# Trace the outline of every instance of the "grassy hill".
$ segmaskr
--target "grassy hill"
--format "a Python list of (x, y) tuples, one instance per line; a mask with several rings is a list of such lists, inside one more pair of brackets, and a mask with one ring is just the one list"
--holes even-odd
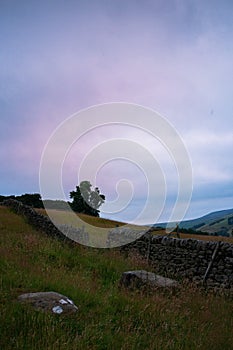
[[(198, 230), (196, 231), (208, 232), (211, 234), (221, 235), (223, 232), (230, 233), (230, 235), (233, 228), (233, 221), (231, 225), (230, 223), (229, 225), (228, 218), (233, 217), (233, 209), (228, 209), (226, 210), (216, 211), (195, 219), (182, 221), (179, 225), (180, 228)], [(159, 226), (163, 228), (166, 227), (167, 223), (160, 223), (155, 225), (155, 226)], [(174, 221), (174, 226), (175, 228), (176, 224)]]
[[(116, 250), (93, 249), (74, 244), (69, 244), (50, 238), (41, 232), (35, 230), (25, 222), (23, 218), (13, 213), (7, 208), (0, 206), (0, 268), (1, 272), (0, 287), (0, 327), (1, 331), (0, 348), (4, 350), (12, 349), (31, 350), (59, 349), (64, 350), (125, 349), (157, 349), (162, 350), (183, 349), (194, 350), (219, 349), (228, 350), (232, 347), (233, 339), (232, 327), (233, 323), (233, 301), (231, 297), (224, 295), (207, 294), (190, 285), (182, 284), (179, 290), (173, 292), (157, 290), (153, 293), (149, 292), (120, 290), (118, 284), (122, 272), (138, 268), (149, 269), (147, 265), (136, 256), (124, 257)], [(45, 314), (17, 302), (17, 296), (24, 292), (55, 291), (66, 295), (72, 299), (79, 308), (77, 313), (67, 317), (60, 315)]]
[[(113, 228), (117, 226), (121, 226), (126, 224), (126, 223), (108, 219), (92, 216), (86, 214), (78, 213), (77, 215), (81, 218), (83, 222), (85, 222), (94, 226), (106, 228)], [(66, 211), (62, 210), (50, 209), (46, 210), (50, 213), (52, 213), (53, 217), (57, 218), (59, 221), (59, 216), (61, 221), (63, 222), (72, 223), (72, 217), (70, 213)], [(47, 215), (47, 213), (45, 209), (34, 209), (38, 212), (42, 214)]]
[(187, 228), (195, 228), (195, 226), (198, 226), (202, 224), (208, 225), (209, 224), (231, 214), (233, 214), (233, 209), (226, 209), (228, 210), (223, 210), (212, 212), (199, 218), (182, 222), (182, 227)]
[[(92, 238), (93, 242), (96, 240), (101, 241), (105, 241), (107, 237), (107, 232), (98, 232), (98, 236), (96, 238), (96, 232), (95, 227), (101, 227), (105, 229), (109, 229), (113, 228), (117, 226), (121, 226), (126, 225), (126, 223), (108, 219), (96, 217), (84, 214), (77, 214), (81, 219), (82, 221), (79, 226), (75, 223), (73, 221), (72, 215), (66, 211), (50, 209), (52, 210), (47, 210), (58, 223), (66, 223), (70, 225), (74, 225), (78, 227), (79, 227), (84, 226), (86, 230)], [(190, 238), (202, 240), (210, 240), (217, 241), (219, 240), (228, 242), (233, 243), (233, 237), (222, 237), (210, 236), (202, 235), (200, 231), (196, 234), (180, 233), (180, 238)], [(158, 235), (167, 235), (164, 229), (155, 228), (153, 234)], [(140, 231), (144, 229), (148, 229), (151, 227), (147, 226), (128, 225), (128, 226)], [(47, 215), (46, 211), (43, 209), (36, 209), (40, 214)], [(84, 225), (86, 223), (93, 226), (92, 227)]]
[(219, 218), (215, 219), (209, 223), (207, 223), (198, 228), (196, 230), (208, 232), (211, 236), (212, 235), (232, 236), (233, 224), (233, 213), (225, 215), (224, 215)]
[[(78, 213), (74, 216), (74, 212), (70, 212), (62, 210), (58, 210), (50, 209), (46, 211), (43, 209), (37, 209), (38, 212), (44, 215), (50, 214), (49, 215), (57, 225), (66, 225), (71, 226), (77, 228), (82, 228), (86, 232), (88, 232), (90, 244), (95, 247), (106, 247), (106, 242), (108, 239), (108, 234), (110, 229), (125, 225), (130, 228), (137, 231), (142, 232), (145, 228), (149, 230), (149, 227), (134, 225), (127, 224), (122, 222), (97, 217), (84, 214)], [(76, 215), (80, 219), (77, 222)], [(102, 230), (98, 228), (104, 229)]]

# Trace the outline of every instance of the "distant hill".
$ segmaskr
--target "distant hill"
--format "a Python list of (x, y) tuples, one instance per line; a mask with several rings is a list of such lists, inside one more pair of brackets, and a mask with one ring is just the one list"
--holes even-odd
[[(233, 224), (233, 208), (231, 209), (224, 210), (212, 212), (204, 216), (195, 219), (182, 221), (179, 225), (180, 228), (196, 230), (196, 231), (207, 232), (211, 235), (232, 236)], [(168, 223), (159, 223), (153, 226), (165, 228)], [(174, 227), (176, 224), (174, 221)]]

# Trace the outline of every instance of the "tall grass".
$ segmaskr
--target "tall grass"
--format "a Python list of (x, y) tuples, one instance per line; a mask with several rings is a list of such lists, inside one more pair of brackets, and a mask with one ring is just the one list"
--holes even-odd
[[(101, 250), (83, 247), (76, 244), (67, 244), (51, 239), (42, 233), (34, 230), (20, 217), (12, 213), (6, 208), (0, 206), (0, 268), (1, 272), (0, 287), (0, 349), (68, 349), (114, 349), (156, 349), (162, 350), (175, 349), (222, 349), (228, 350), (232, 348), (233, 340), (232, 328), (233, 324), (233, 301), (231, 297), (226, 295), (217, 295), (201, 291), (194, 286), (183, 285), (175, 291), (130, 291), (119, 289), (118, 282), (123, 271), (141, 268), (147, 268), (146, 263), (134, 257), (126, 259), (115, 250)], [(23, 292), (46, 291), (51, 290), (62, 293), (73, 299), (79, 310), (76, 314), (67, 316), (48, 314), (38, 311), (17, 302), (17, 296)]]

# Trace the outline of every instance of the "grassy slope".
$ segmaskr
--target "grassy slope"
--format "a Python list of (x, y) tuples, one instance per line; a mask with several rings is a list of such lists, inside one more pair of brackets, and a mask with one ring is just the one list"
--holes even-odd
[[(87, 223), (93, 226), (91, 227), (85, 227), (86, 232), (87, 231), (94, 237), (96, 236), (96, 232), (95, 227), (101, 227), (106, 229), (110, 229), (119, 226), (125, 225), (125, 223), (107, 219), (95, 217), (83, 214), (78, 214), (78, 215), (82, 221), (79, 227), (83, 226)], [(180, 238), (190, 238), (202, 240), (223, 241), (233, 243), (233, 237), (222, 237), (210, 236), (202, 235), (200, 231), (200, 233), (195, 235), (193, 234), (188, 234), (180, 233)], [(73, 224), (72, 219), (72, 215), (71, 215), (65, 211), (59, 210), (50, 210), (50, 212), (57, 222), (62, 223), (66, 223), (71, 225)], [(98, 233), (98, 240), (103, 240), (103, 243), (106, 239), (107, 235), (105, 232)], [(155, 229), (154, 234), (160, 235), (164, 235), (166, 234), (165, 230)], [(130, 228), (141, 230), (146, 228), (146, 226), (129, 225)], [(46, 211), (43, 209), (37, 209), (38, 212), (46, 215)], [(99, 237), (101, 233), (102, 237)]]
[[(225, 296), (206, 295), (193, 287), (183, 285), (177, 293), (158, 291), (152, 293), (132, 292), (118, 289), (118, 281), (123, 271), (138, 268), (147, 268), (144, 263), (134, 257), (126, 259), (114, 251), (88, 249), (77, 245), (68, 245), (49, 238), (42, 233), (34, 230), (20, 217), (12, 213), (6, 208), (0, 207), (0, 267), (1, 271), (0, 296), (0, 326), (1, 330), (0, 345), (1, 349), (41, 350), (46, 349), (97, 349), (101, 350), (108, 349), (157, 349), (161, 350), (174, 349), (213, 349), (228, 350), (232, 348), (233, 338), (232, 328), (233, 324), (233, 303), (232, 298)], [(79, 307), (79, 313), (66, 318), (61, 315), (50, 315), (39, 312), (17, 303), (16, 299), (18, 295), (24, 292), (45, 291), (53, 290), (64, 294), (72, 298)]]
[[(180, 227), (188, 229), (190, 228), (194, 228), (194, 226), (205, 223), (206, 226), (210, 226), (208, 225), (215, 221), (225, 217), (229, 217), (233, 215), (233, 209), (225, 209), (227, 210), (223, 210), (212, 212), (199, 218), (182, 221), (180, 224)], [(166, 226), (166, 223), (161, 223), (163, 224), (158, 224), (159, 226), (164, 227)], [(205, 231), (204, 229), (204, 225), (199, 229)], [(174, 227), (176, 223), (174, 221)]]
[(230, 215), (223, 216), (221, 221), (219, 223), (219, 220), (213, 221), (211, 225), (209, 224), (207, 224), (201, 227), (200, 230), (208, 232), (211, 234), (217, 233), (221, 231), (222, 228), (226, 229), (231, 236), (231, 234), (233, 229), (233, 225), (229, 225), (228, 222), (228, 218), (231, 218), (232, 216), (232, 214), (228, 214)]
[[(65, 224), (80, 228), (85, 227), (85, 231), (88, 232), (91, 245), (96, 247), (101, 246), (106, 246), (106, 242), (108, 237), (109, 230), (117, 226), (121, 226), (126, 225), (131, 228), (137, 230), (142, 231), (147, 227), (143, 226), (132, 225), (117, 221), (101, 218), (79, 213), (76, 215), (72, 212), (51, 209), (46, 211), (43, 209), (37, 209), (38, 212), (46, 216), (48, 211), (50, 218), (52, 218), (54, 223), (55, 222), (58, 224)], [(78, 216), (79, 220), (76, 220)]]
[[(82, 221), (98, 227), (107, 228), (113, 228), (117, 226), (121, 226), (125, 224), (125, 223), (117, 221), (105, 219), (104, 218), (96, 217), (84, 214), (78, 214), (78, 215)], [(61, 216), (60, 220), (65, 221), (68, 219), (68, 223), (70, 222), (70, 218), (71, 216), (69, 212), (61, 210), (51, 209), (47, 211), (50, 212), (53, 216), (58, 218)], [(36, 211), (42, 214), (47, 215), (46, 210), (44, 209), (36, 209)]]

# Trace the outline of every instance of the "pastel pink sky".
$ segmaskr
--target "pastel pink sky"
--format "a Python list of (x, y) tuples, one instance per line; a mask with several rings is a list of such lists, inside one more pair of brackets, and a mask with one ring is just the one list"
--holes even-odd
[[(48, 1), (2, 0), (0, 7), (0, 38), (1, 42), (0, 69), (0, 194), (4, 195), (39, 192), (39, 168), (42, 152), (48, 139), (56, 127), (68, 117), (81, 109), (98, 104), (117, 101), (136, 103), (156, 110), (170, 122), (182, 137), (192, 160), (194, 179), (193, 199), (186, 217), (196, 217), (215, 210), (233, 207), (233, 165), (232, 161), (233, 135), (233, 100), (232, 96), (233, 76), (233, 24), (232, 19), (233, 3), (229, 1), (172, 0), (166, 1), (149, 0), (141, 1), (73, 1), (52, 0)], [(111, 128), (87, 135), (69, 154), (64, 172), (64, 188), (68, 196), (76, 184), (76, 170), (83, 155), (96, 143), (121, 134), (135, 140), (138, 136), (128, 129)], [(166, 220), (175, 201), (177, 177), (160, 144), (152, 145), (149, 137), (144, 144), (156, 151), (164, 170), (168, 185), (168, 195), (165, 209), (161, 220)], [(128, 211), (119, 213), (117, 219), (126, 220), (139, 210), (145, 199), (145, 181), (130, 165), (124, 173), (135, 186), (134, 197)], [(109, 164), (99, 176), (97, 184), (110, 200), (116, 195), (116, 181), (120, 179), (116, 175), (117, 164)]]

